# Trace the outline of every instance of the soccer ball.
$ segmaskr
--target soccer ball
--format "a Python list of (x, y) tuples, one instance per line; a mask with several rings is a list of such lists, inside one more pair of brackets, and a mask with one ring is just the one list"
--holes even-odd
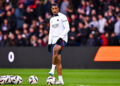
[(0, 77), (0, 85), (5, 84), (5, 81), (3, 77), (1, 75)]
[(14, 84), (21, 84), (22, 82), (22, 78), (19, 76), (11, 76), (11, 82)]
[(22, 82), (22, 78), (19, 76), (11, 76), (11, 82), (14, 84), (21, 84)]
[(38, 83), (38, 79), (37, 76), (33, 75), (32, 74), (29, 78), (29, 83), (32, 84), (37, 84)]
[(56, 78), (52, 76), (49, 76), (46, 81), (48, 85), (54, 85), (56, 81)]
[(7, 76), (3, 79), (5, 79), (5, 83), (8, 84), (12, 83), (11, 82), (11, 76), (9, 75), (5, 75)]
[(5, 75), (7, 76), (0, 76), (5, 80), (5, 84), (10, 84), (11, 83), (11, 79), (9, 75)]

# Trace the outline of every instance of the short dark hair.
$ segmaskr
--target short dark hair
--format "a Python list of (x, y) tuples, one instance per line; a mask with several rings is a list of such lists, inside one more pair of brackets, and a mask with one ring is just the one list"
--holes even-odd
[(52, 6), (50, 7), (55, 6), (59, 7), (57, 3), (55, 3), (51, 5)]

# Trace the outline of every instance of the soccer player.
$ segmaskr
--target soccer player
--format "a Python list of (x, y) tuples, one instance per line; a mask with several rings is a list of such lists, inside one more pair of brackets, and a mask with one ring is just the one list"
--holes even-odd
[(62, 75), (62, 71), (61, 56), (61, 52), (63, 48), (66, 44), (68, 40), (68, 34), (69, 30), (70, 30), (68, 21), (66, 16), (63, 14), (59, 12), (59, 8), (57, 4), (52, 4), (51, 9), (53, 15), (50, 20), (50, 25), (49, 36), (48, 47), (48, 51), (52, 53), (52, 65), (51, 69), (49, 73), (49, 75), (53, 76), (54, 74), (55, 67), (57, 69), (58, 77), (58, 81), (56, 81), (56, 85), (64, 85), (64, 83)]

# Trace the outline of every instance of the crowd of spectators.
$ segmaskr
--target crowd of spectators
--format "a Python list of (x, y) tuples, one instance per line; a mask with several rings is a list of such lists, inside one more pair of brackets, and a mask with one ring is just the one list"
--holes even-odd
[(60, 7), (60, 12), (64, 13), (68, 18), (68, 20), (70, 24), (70, 28), (68, 46), (119, 46), (120, 44), (120, 1), (118, 0), (0, 0), (0, 46), (31, 46), (35, 47), (40, 46), (47, 46), (48, 41), (49, 27), (49, 20), (52, 15), (50, 10), (51, 4), (56, 3), (58, 3)]

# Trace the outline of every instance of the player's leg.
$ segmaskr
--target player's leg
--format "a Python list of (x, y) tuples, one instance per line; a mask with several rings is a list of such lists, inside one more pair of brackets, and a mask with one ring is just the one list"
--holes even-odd
[(61, 58), (61, 54), (58, 54), (57, 58), (57, 62), (56, 67), (58, 75), (58, 82), (57, 80), (56, 84), (62, 84), (60, 85), (64, 84), (63, 78), (62, 75), (62, 69)]
[[(62, 48), (66, 45), (66, 42), (62, 41), (64, 42), (60, 42), (62, 43), (59, 45), (56, 44), (53, 48), (53, 64), (55, 64), (57, 69), (58, 77), (59, 80), (56, 82), (56, 85), (64, 85), (63, 79), (62, 76), (62, 70), (61, 57), (61, 52)], [(52, 74), (54, 74), (54, 71), (52, 71)], [(55, 70), (55, 68), (52, 69)], [(50, 73), (50, 72), (49, 71), (49, 73)]]
[(61, 58), (61, 54), (58, 54), (57, 58), (55, 59), (57, 60), (56, 67), (58, 75), (58, 76), (61, 75), (62, 75), (62, 69)]
[(64, 84), (62, 76), (62, 70), (61, 57), (61, 52), (60, 52), (62, 48), (60, 45), (55, 45), (55, 48), (54, 46), (53, 50), (55, 57), (55, 62), (58, 75), (58, 79), (59, 79), (56, 83), (56, 84), (63, 85)]
[(55, 45), (53, 48), (53, 52), (52, 63), (55, 64), (57, 63), (58, 52), (61, 50), (61, 46), (59, 45)]
[(53, 75), (52, 76), (54, 75), (54, 71), (56, 66), (57, 61), (56, 63), (57, 59), (56, 61), (58, 54), (58, 53), (61, 48), (61, 46), (55, 45), (54, 45), (52, 49), (53, 53), (52, 60), (52, 67), (49, 73), (49, 75)]
[(55, 62), (56, 57), (53, 53), (52, 60), (52, 65), (51, 69), (49, 73), (49, 75), (53, 76), (54, 74), (54, 73), (56, 66), (56, 60)]

